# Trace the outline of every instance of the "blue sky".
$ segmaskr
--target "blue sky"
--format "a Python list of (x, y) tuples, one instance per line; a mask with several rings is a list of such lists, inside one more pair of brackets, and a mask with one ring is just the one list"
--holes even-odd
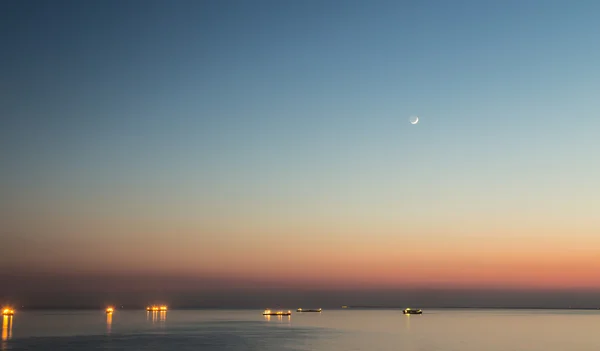
[[(600, 151), (600, 103), (596, 95), (600, 89), (599, 3), (592, 1), (419, 1), (147, 1), (59, 2), (8, 1), (0, 4), (1, 76), (0, 123), (3, 205), (10, 209), (13, 226), (33, 237), (72, 237), (58, 229), (47, 235), (25, 223), (28, 216), (46, 224), (47, 217), (64, 216), (64, 226), (85, 215), (119, 227), (119, 221), (162, 221), (188, 228), (172, 241), (185, 243), (190, 234), (200, 238), (227, 237), (233, 242), (257, 233), (230, 229), (231, 222), (250, 221), (258, 233), (271, 225), (283, 232), (287, 226), (316, 222), (320, 233), (351, 227), (365, 228), (385, 223), (380, 240), (395, 232), (410, 242), (437, 222), (451, 233), (481, 233), (482, 228), (502, 226), (508, 231), (540, 232), (550, 224), (576, 226), (587, 239), (600, 226), (592, 211), (599, 205), (596, 180), (600, 178), (600, 169), (595, 160)], [(101, 241), (108, 233), (72, 224), (91, 239), (78, 245)], [(422, 121), (413, 127), (407, 120), (415, 113)], [(306, 235), (289, 228), (297, 240)], [(431, 240), (442, 237), (439, 227)], [(70, 264), (84, 258), (68, 257)]]

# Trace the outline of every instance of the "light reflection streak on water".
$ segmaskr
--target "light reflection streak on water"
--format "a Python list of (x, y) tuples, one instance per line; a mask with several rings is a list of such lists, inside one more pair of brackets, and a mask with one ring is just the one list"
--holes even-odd
[(12, 336), (12, 326), (13, 316), (5, 316), (7, 315), (3, 316), (2, 327), (2, 340), (1, 349), (6, 351), (7, 347), (7, 340), (10, 340)]
[(107, 332), (110, 336), (112, 326), (112, 322), (113, 314), (111, 311), (111, 313), (107, 313), (106, 316)]
[[(273, 322), (278, 321), (276, 322), (283, 323), (284, 323), (288, 325), (291, 325), (291, 316), (283, 316), (279, 315), (275, 317), (277, 318), (273, 318)], [(265, 321), (269, 322), (272, 320), (272, 316), (270, 315), (264, 315), (263, 318), (264, 316)]]
[(151, 313), (152, 324), (156, 324), (156, 323), (160, 322), (160, 324), (164, 324), (164, 322), (166, 322), (167, 315), (167, 311), (153, 311), (151, 312), (147, 312), (146, 320), (147, 318), (147, 321), (150, 317), (150, 313)]

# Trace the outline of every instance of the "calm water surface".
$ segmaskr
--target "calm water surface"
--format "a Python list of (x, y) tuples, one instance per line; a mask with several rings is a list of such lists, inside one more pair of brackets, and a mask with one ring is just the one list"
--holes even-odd
[(423, 315), (404, 316), (400, 310), (326, 310), (321, 313), (294, 314), (290, 317), (263, 317), (260, 311), (171, 310), (165, 313), (149, 313), (145, 311), (117, 311), (110, 317), (102, 311), (22, 311), (11, 317), (3, 317), (1, 350), (265, 350), (375, 351), (380, 350), (432, 351), (437, 350), (494, 351), (526, 350), (530, 351), (600, 350), (600, 311), (456, 310), (426, 310)]

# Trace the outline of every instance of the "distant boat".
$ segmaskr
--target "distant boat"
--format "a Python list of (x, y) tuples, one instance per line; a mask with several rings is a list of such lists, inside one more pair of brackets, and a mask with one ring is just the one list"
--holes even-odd
[(13, 309), (9, 308), (4, 308), (2, 311), (2, 315), (5, 316), (13, 316), (15, 312)]
[(298, 307), (297, 312), (318, 312), (318, 313), (322, 312), (322, 308), (316, 309), (305, 309), (299, 308)]
[(107, 307), (109, 308), (105, 308), (107, 309), (105, 310), (107, 314), (113, 313), (114, 312), (114, 308), (112, 307)]
[(145, 309), (150, 312), (150, 311), (155, 312), (166, 312), (168, 308), (164, 305), (160, 306), (152, 305), (154, 306), (149, 306)]
[(273, 316), (271, 315), (280, 316), (289, 316), (291, 315), (291, 311), (286, 311), (288, 312), (282, 311), (273, 311), (269, 309), (267, 309), (263, 311), (263, 315), (268, 316)]
[(407, 308), (403, 310), (404, 315), (405, 314), (422, 314), (422, 310), (420, 309), (415, 309)]
[(346, 305), (342, 306), (343, 309), (347, 309), (348, 307), (349, 306), (344, 306)]

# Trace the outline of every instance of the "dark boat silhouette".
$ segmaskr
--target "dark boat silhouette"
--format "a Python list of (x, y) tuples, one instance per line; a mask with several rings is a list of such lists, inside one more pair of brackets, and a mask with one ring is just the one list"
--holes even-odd
[(298, 307), (297, 312), (302, 312), (300, 313), (307, 312), (315, 312), (319, 313), (322, 312), (322, 308), (316, 309), (305, 309), (299, 308)]

